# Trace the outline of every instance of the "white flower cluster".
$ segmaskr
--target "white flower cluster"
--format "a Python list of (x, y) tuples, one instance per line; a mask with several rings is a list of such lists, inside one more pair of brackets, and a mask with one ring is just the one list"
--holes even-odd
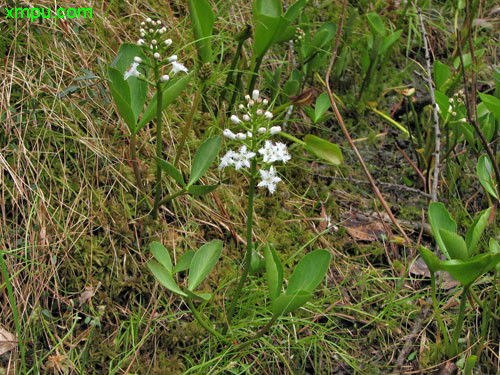
[[(162, 43), (163, 36), (167, 30), (160, 20), (155, 21), (148, 17), (145, 21), (141, 22), (140, 29), (140, 33), (141, 39), (137, 40), (137, 45), (141, 46), (146, 54), (151, 54), (154, 60), (154, 64), (158, 64), (161, 66), (169, 64), (171, 65), (170, 75), (174, 75), (180, 71), (188, 73), (188, 69), (182, 64), (177, 61), (178, 59), (177, 55), (173, 55), (163, 60), (162, 59), (162, 53), (173, 44), (171, 39), (165, 39)], [(133, 63), (123, 76), (126, 81), (129, 77), (142, 77), (141, 73), (137, 69), (143, 61), (140, 57), (136, 56)], [(167, 73), (160, 78), (162, 82), (166, 82), (171, 78)], [(145, 65), (149, 66), (145, 61)]]
[(276, 175), (276, 171), (272, 165), (267, 171), (265, 166), (280, 161), (285, 163), (291, 159), (290, 155), (285, 144), (280, 142), (274, 143), (267, 139), (271, 136), (281, 132), (281, 126), (270, 126), (273, 116), (272, 112), (266, 108), (269, 104), (267, 99), (261, 99), (259, 90), (253, 90), (252, 96), (246, 95), (246, 105), (240, 104), (238, 108), (243, 113), (241, 119), (237, 115), (233, 115), (229, 118), (233, 124), (238, 127), (240, 131), (236, 133), (228, 128), (224, 129), (223, 135), (229, 139), (243, 144), (237, 152), (233, 150), (229, 150), (220, 160), (219, 171), (231, 165), (237, 170), (244, 168), (250, 168), (251, 164), (251, 159), (259, 155), (261, 156), (263, 165), (259, 171), (262, 180), (258, 183), (257, 187), (267, 187), (270, 193), (275, 193), (277, 183), (282, 179)]

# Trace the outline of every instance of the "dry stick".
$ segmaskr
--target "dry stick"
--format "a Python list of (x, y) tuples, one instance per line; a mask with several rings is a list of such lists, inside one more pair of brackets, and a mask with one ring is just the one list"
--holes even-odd
[(337, 51), (341, 33), (347, 0), (344, 0), (336, 36), (333, 52), (325, 78), (326, 86), (332, 107), (333, 108), (337, 119), (341, 127), (343, 132), (360, 163), (361, 164), (365, 174), (370, 182), (372, 189), (384, 208), (393, 224), (397, 227), (400, 232), (405, 239), (408, 245), (410, 245), (411, 241), (392, 213), (392, 212), (380, 192), (363, 159), (351, 137), (343, 121), (343, 119), (338, 109), (330, 87), (330, 75), (337, 56)]
[(432, 73), (431, 65), (428, 42), (422, 15), (419, 8), (417, 8), (417, 12), (419, 17), (422, 34), (423, 36), (425, 53), (426, 63), (427, 77), (433, 109), (433, 112), (435, 124), (435, 154), (434, 173), (432, 185), (431, 190), (431, 198), (433, 202), (437, 201), (437, 194), (439, 173), (440, 157), (441, 137), (441, 133), (439, 123), (439, 118), (437, 106), (435, 96), (435, 92), (432, 79)]
[[(497, 191), (500, 197), (500, 170), (497, 163), (492, 149), (485, 137), (477, 121), (476, 108), (476, 98), (474, 94), (471, 101), (467, 87), (467, 82), (468, 82), (463, 59), (461, 46), (459, 29), (457, 28), (456, 32), (457, 42), (457, 47), (460, 61), (460, 65), (464, 82), (464, 89), (468, 122), (473, 125), (479, 138), (489, 157), (494, 169), (497, 182)], [(473, 76), (475, 63), (473, 49), (473, 45), (470, 43), (471, 56), (473, 63)], [(475, 77), (472, 80), (472, 90), (475, 95), (476, 89), (475, 84)], [(469, 34), (473, 31), (469, 28)], [(467, 18), (471, 15), (467, 14)]]

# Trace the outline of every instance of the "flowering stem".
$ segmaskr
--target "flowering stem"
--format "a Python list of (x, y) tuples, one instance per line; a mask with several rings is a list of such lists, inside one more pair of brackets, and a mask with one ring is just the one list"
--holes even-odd
[(176, 152), (173, 165), (177, 168), (178, 162), (186, 141), (191, 126), (195, 111), (196, 111), (202, 93), (205, 89), (205, 83), (199, 87), (199, 88), (194, 99), (188, 118), (184, 127), (182, 137), (179, 145)]
[[(156, 84), (157, 98), (157, 108), (156, 121), (157, 125), (156, 140), (156, 149), (157, 157), (161, 159), (162, 153), (162, 96), (161, 79), (160, 81), (159, 66), (155, 61), (154, 70)], [(155, 199), (153, 211), (153, 218), (156, 219), (157, 218), (159, 205), (162, 192), (161, 178), (162, 176), (162, 170), (158, 162), (157, 164), (156, 177), (157, 183), (155, 193)]]
[[(252, 237), (253, 217), (253, 206), (255, 190), (257, 163), (256, 159), (254, 158), (251, 163), (250, 177), (251, 175), (248, 199), (247, 220), (246, 233), (247, 247), (246, 245), (245, 264), (244, 269), (236, 289), (228, 311), (227, 320), (227, 326), (223, 329), (223, 334), (225, 334), (230, 325), (236, 304), (239, 299), (244, 284), (249, 272), (251, 263), (251, 258), (253, 247)], [(255, 147), (256, 137), (252, 137), (252, 151)]]

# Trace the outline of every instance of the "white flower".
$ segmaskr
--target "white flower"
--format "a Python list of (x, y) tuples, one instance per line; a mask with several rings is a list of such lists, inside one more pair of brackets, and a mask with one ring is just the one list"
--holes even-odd
[(270, 128), (270, 134), (273, 135), (277, 134), (278, 133), (282, 131), (280, 130), (282, 130), (280, 126), (274, 126)]
[(250, 97), (247, 93), (245, 96), (245, 100), (248, 101), (250, 101)]
[(149, 30), (149, 33), (153, 33), (154, 31), (151, 27)]
[(260, 115), (264, 114), (263, 113), (262, 109), (258, 109), (256, 112), (256, 114), (260, 116)]
[(142, 39), (140, 39), (137, 41), (137, 45), (141, 46), (144, 45), (145, 41)]
[(160, 59), (161, 56), (160, 55), (158, 52), (155, 52), (153, 56), (154, 56), (155, 59)]
[(275, 143), (274, 145), (272, 141), (267, 140), (264, 147), (258, 150), (259, 153), (263, 155), (263, 163), (273, 163), (277, 161), (281, 161), (285, 163), (292, 158), (291, 157), (288, 152), (286, 145), (280, 142)]
[(249, 121), (250, 120), (250, 116), (246, 114), (244, 115), (242, 116), (244, 117), (242, 117), (244, 121)]
[(228, 138), (232, 140), (235, 140), (236, 139), (236, 135), (229, 129), (225, 129), (223, 132), (223, 135)]
[(259, 90), (253, 90), (252, 94), (252, 98), (253, 100), (257, 100), (259, 97)]
[(150, 42), (154, 45), (157, 45), (157, 41), (158, 40), (154, 39)]
[(247, 137), (247, 135), (243, 133), (237, 133), (236, 135), (236, 139), (241, 140), (245, 140)]
[(265, 105), (268, 105), (268, 100), (266, 99), (264, 99), (262, 103)]
[(238, 170), (244, 167), (250, 168), (250, 159), (257, 155), (253, 152), (247, 151), (247, 147), (245, 146), (241, 146), (237, 155), (234, 159), (234, 165), (236, 170)]
[(151, 23), (152, 21), (152, 19), (148, 17), (146, 20), (147, 23)]
[(173, 55), (171, 56), (167, 59), (170, 63), (171, 62), (177, 61), (178, 58), (177, 55)]
[(233, 166), (235, 163), (235, 158), (238, 157), (238, 154), (232, 150), (229, 150), (221, 159), (218, 169), (221, 170), (228, 166)]
[(180, 71), (182, 71), (186, 73), (188, 73), (188, 69), (182, 64), (175, 61), (174, 61), (172, 62), (171, 63), (172, 67), (171, 72), (171, 74), (175, 74)]
[(261, 175), (262, 179), (262, 181), (258, 183), (257, 187), (267, 187), (270, 193), (272, 194), (275, 192), (276, 188), (276, 184), (281, 181), (281, 178), (277, 176), (275, 170), (273, 166), (271, 166), (269, 171), (268, 171), (261, 169), (259, 171)]
[(167, 82), (169, 80), (169, 76), (167, 75), (162, 75), (160, 79), (162, 83), (163, 82)]
[(265, 111), (265, 112), (264, 114), (267, 119), (271, 119), (273, 118), (273, 114), (269, 111)]
[(168, 47), (172, 44), (172, 40), (170, 39), (166, 39), (168, 40), (165, 40), (164, 44)]
[(248, 138), (252, 138), (253, 134), (251, 133), (253, 132), (247, 131), (247, 136)]
[(230, 118), (231, 121), (235, 124), (239, 124), (241, 121), (236, 115), (232, 115)]
[(143, 61), (142, 60), (140, 57), (136, 56), (134, 58), (134, 62), (139, 64)]
[(267, 129), (265, 127), (262, 127), (258, 128), (258, 133), (261, 134), (262, 134), (266, 133)]
[(124, 80), (127, 80), (130, 76), (137, 77), (141, 74), (140, 73), (137, 69), (140, 63), (134, 62), (129, 69), (129, 70), (126, 71), (124, 75)]

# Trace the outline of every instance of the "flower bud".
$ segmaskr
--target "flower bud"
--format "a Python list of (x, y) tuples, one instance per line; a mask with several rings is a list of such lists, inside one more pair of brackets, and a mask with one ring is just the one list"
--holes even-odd
[(258, 130), (259, 135), (260, 134), (262, 134), (266, 133), (267, 129), (264, 127), (260, 127)]
[(157, 40), (154, 39), (150, 42), (154, 45), (157, 45)]
[(273, 135), (278, 133), (282, 130), (280, 126), (274, 126), (270, 128), (270, 134)]
[(232, 140), (236, 139), (236, 135), (230, 130), (229, 129), (225, 129), (223, 132), (223, 135), (228, 138)]
[(151, 23), (152, 21), (152, 19), (148, 17), (146, 20), (147, 23)]
[(249, 131), (247, 131), (247, 136), (248, 138), (252, 138), (253, 134)]
[(250, 97), (247, 93), (245, 96), (245, 99), (247, 102), (250, 101)]
[(269, 111), (266, 111), (264, 114), (267, 119), (271, 119), (273, 118), (273, 114)]
[(164, 44), (168, 47), (172, 44), (172, 40), (170, 39), (166, 39), (168, 40), (165, 40)]
[(154, 55), (153, 55), (155, 59), (160, 59), (160, 54), (157, 52), (155, 52)]
[(249, 100), (248, 105), (246, 106), (250, 107), (254, 106), (255, 103), (254, 100)]
[(143, 62), (142, 61), (142, 59), (140, 57), (136, 56), (134, 58), (134, 62), (139, 63)]
[(150, 32), (151, 34), (155, 32), (154, 31), (151, 27), (149, 30), (149, 34)]
[(144, 45), (144, 43), (145, 43), (143, 39), (140, 39), (137, 41), (137, 45), (140, 46)]
[(239, 104), (238, 108), (241, 110), (245, 110), (245, 106), (243, 104)]
[(243, 133), (237, 133), (236, 135), (236, 139), (241, 140), (245, 140), (247, 137), (247, 135)]
[(160, 82), (165, 82), (169, 81), (169, 75), (162, 75), (160, 79), (162, 81)]
[(262, 109), (258, 109), (256, 112), (256, 114), (260, 116), (260, 115), (264, 114), (263, 113)]
[(257, 100), (259, 97), (259, 90), (253, 90), (252, 94), (252, 98), (253, 100)]
[(243, 115), (243, 120), (246, 121), (250, 121), (250, 116), (246, 114)]
[(267, 99), (263, 99), (262, 103), (265, 105), (268, 105), (268, 100)]
[(145, 37), (145, 33), (140, 33), (141, 38)]
[(170, 62), (178, 61), (177, 60), (177, 55), (173, 55), (169, 57), (168, 60)]
[(230, 119), (234, 124), (238, 124), (242, 122), (241, 121), (236, 115), (232, 115), (230, 118)]

